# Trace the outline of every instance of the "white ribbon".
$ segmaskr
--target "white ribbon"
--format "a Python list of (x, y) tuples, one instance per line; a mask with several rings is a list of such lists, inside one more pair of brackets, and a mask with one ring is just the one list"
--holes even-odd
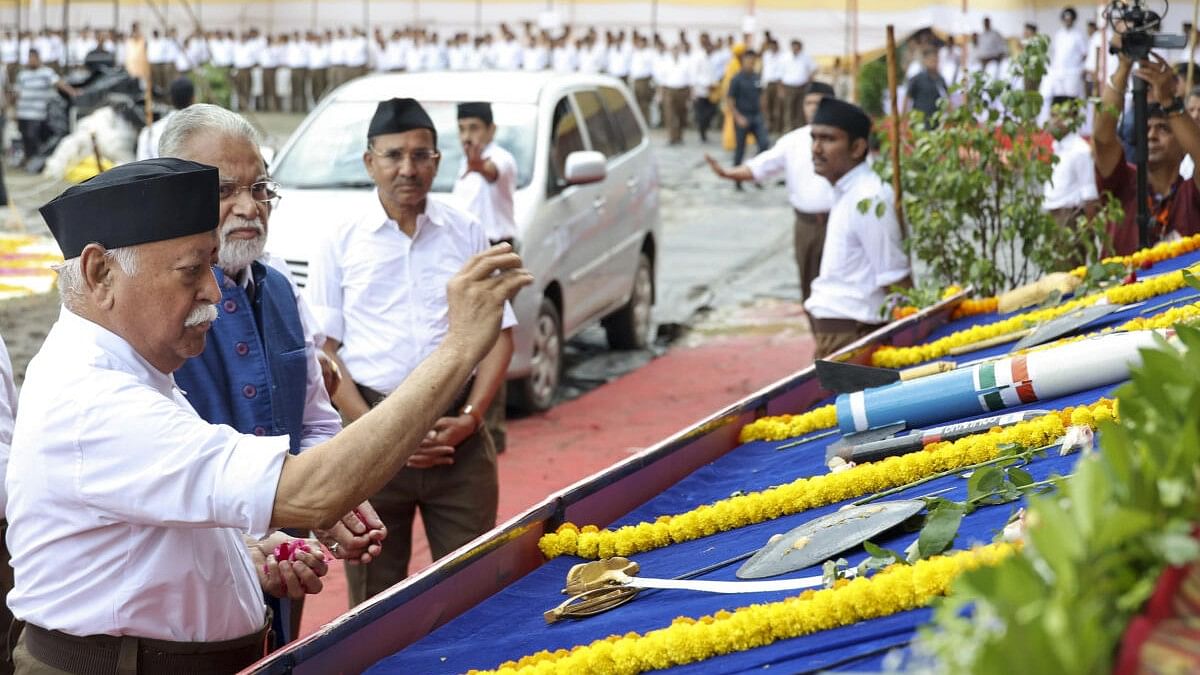
[[(615, 579), (618, 583), (636, 588), (653, 589), (686, 590), (727, 594), (768, 592), (798, 590), (823, 586), (824, 577), (818, 576), (791, 579), (760, 581), (713, 581), (646, 578), (618, 574)], [(854, 567), (843, 571), (844, 576), (854, 577), (855, 572)]]

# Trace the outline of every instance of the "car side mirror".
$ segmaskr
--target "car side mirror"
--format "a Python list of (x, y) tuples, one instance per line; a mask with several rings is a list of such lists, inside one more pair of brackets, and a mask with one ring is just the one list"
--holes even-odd
[(595, 151), (574, 151), (567, 156), (564, 170), (566, 183), (572, 185), (580, 185), (603, 181), (607, 174), (606, 158), (602, 153)]

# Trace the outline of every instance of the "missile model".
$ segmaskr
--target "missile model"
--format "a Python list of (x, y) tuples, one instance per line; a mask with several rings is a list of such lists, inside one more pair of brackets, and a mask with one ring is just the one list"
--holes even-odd
[(1140, 350), (1155, 348), (1161, 338), (1174, 339), (1174, 330), (1132, 331), (1101, 336), (1021, 355), (1007, 357), (948, 372), (837, 396), (836, 407), (839, 430), (845, 435), (902, 422), (907, 428), (918, 428), (1058, 397), (1124, 381), (1129, 377), (1130, 369), (1141, 364)]

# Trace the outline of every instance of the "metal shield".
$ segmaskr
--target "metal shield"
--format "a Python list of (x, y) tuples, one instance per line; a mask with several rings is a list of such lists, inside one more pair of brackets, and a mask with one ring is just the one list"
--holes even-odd
[(898, 500), (858, 506), (828, 514), (797, 527), (762, 548), (738, 569), (736, 576), (742, 579), (754, 579), (776, 576), (811, 567), (858, 545), (914, 516), (926, 507), (923, 500)]

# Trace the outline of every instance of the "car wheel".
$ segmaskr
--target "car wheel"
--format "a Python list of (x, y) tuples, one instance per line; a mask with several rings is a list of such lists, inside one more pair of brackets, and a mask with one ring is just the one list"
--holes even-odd
[(530, 360), (530, 374), (519, 381), (517, 389), (518, 407), (526, 412), (540, 412), (552, 407), (558, 390), (561, 378), (563, 354), (562, 328), (560, 314), (554, 302), (547, 298), (543, 298), (534, 325), (533, 348)]
[(649, 258), (643, 251), (639, 256), (638, 266), (635, 273), (633, 287), (628, 303), (604, 320), (608, 343), (612, 349), (645, 349), (651, 342), (651, 312), (654, 295), (654, 284), (653, 269)]

